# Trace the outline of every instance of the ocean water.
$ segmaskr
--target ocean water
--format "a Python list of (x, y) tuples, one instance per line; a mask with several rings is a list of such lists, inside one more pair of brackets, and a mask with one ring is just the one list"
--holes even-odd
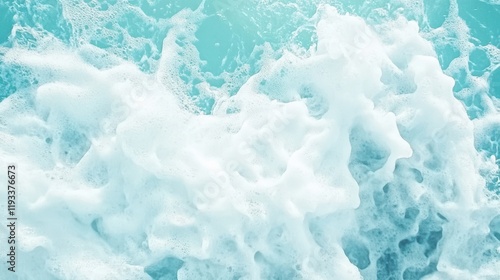
[(7, 271), (7, 226), (1, 226), (0, 252), (2, 263), (0, 279), (126, 279), (242, 279), (329, 279), (460, 279), (500, 279), (500, 2), (496, 0), (203, 0), (36, 0), (5, 0), (0, 3), (0, 137), (1, 187), (0, 216), (7, 223), (7, 164), (17, 164), (17, 185), (16, 272)]

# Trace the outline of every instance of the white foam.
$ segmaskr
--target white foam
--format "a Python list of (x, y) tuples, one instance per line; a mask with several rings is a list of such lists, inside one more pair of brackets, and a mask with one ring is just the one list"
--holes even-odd
[[(197, 72), (197, 52), (192, 43), (201, 11), (182, 11), (171, 20), (172, 28), (165, 38), (157, 72), (152, 75), (143, 73), (134, 65), (113, 57), (108, 65), (94, 68), (72, 51), (52, 52), (26, 51), (14, 48), (6, 53), (5, 62), (29, 68), (39, 81), (26, 96), (15, 93), (0, 104), (1, 126), (0, 145), (5, 161), (16, 162), (20, 168), (22, 243), (19, 254), (27, 258), (48, 257), (45, 264), (23, 262), (24, 276), (39, 270), (56, 278), (69, 279), (99, 278), (118, 279), (152, 279), (144, 269), (169, 256), (183, 263), (174, 273), (180, 279), (226, 279), (235, 275), (252, 279), (283, 275), (300, 275), (305, 279), (357, 279), (376, 277), (377, 261), (386, 256), (385, 247), (417, 233), (427, 218), (439, 212), (448, 222), (431, 224), (443, 231), (437, 270), (430, 278), (491, 275), (499, 262), (465, 264), (470, 257), (459, 252), (472, 249), (470, 233), (487, 234), (473, 230), (477, 223), (487, 224), (498, 211), (483, 193), (484, 181), (478, 172), (482, 162), (474, 147), (474, 127), (462, 106), (453, 96), (453, 80), (443, 73), (431, 45), (420, 36), (417, 24), (402, 18), (376, 30), (356, 16), (342, 15), (330, 6), (322, 6), (319, 13), (317, 49), (302, 57), (286, 51), (279, 59), (265, 59), (262, 70), (249, 79), (234, 97), (219, 93), (213, 115), (198, 115), (186, 97), (187, 87), (177, 74), (181, 65), (191, 65)], [(386, 225), (389, 231), (368, 245), (371, 265), (363, 271), (357, 268), (341, 241), (344, 236), (373, 241), (371, 231)], [(401, 191), (389, 199), (396, 205), (387, 216), (377, 216), (375, 193), (388, 193)], [(423, 207), (407, 231), (388, 225), (415, 205)], [(174, 42), (183, 36), (187, 45), (181, 48)], [(408, 258), (407, 263), (424, 263), (428, 261)], [(400, 86), (409, 86), (406, 94), (396, 91)], [(403, 182), (398, 172), (407, 172)]]

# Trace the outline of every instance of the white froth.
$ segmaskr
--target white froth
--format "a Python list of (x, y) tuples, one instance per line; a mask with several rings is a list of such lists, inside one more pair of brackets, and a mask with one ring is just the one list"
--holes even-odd
[[(484, 163), (474, 148), (474, 134), (483, 136), (490, 123), (500, 123), (494, 118), (471, 123), (462, 104), (453, 97), (453, 80), (442, 71), (431, 44), (420, 36), (417, 23), (402, 18), (377, 28), (370, 27), (359, 17), (340, 14), (331, 6), (321, 6), (316, 30), (318, 38), (317, 47), (300, 56), (285, 51), (278, 59), (264, 58), (262, 70), (254, 75), (232, 96), (205, 85), (217, 98), (213, 113), (208, 115), (199, 114), (187, 97), (188, 88), (178, 75), (179, 67), (187, 65), (200, 80), (199, 54), (194, 45), (197, 22), (203, 19), (201, 10), (180, 12), (171, 19), (156, 73), (147, 74), (136, 66), (87, 45), (76, 46), (78, 51), (45, 52), (10, 49), (5, 56), (5, 63), (26, 67), (39, 81), (28, 94), (16, 93), (0, 103), (0, 144), (3, 162), (16, 162), (20, 170), (20, 254), (21, 259), (45, 259), (41, 262), (23, 262), (19, 275), (28, 279), (40, 270), (47, 279), (134, 279), (156, 279), (148, 271), (159, 264), (178, 268), (173, 272), (178, 279), (229, 279), (235, 275), (248, 279), (280, 275), (310, 279), (361, 279), (377, 275), (376, 262), (385, 256), (382, 245), (402, 240), (408, 232), (416, 235), (429, 219), (441, 216), (447, 221), (426, 226), (442, 228), (444, 238), (438, 244), (441, 255), (429, 279), (451, 279), (465, 275), (471, 279), (492, 276), (500, 262), (491, 261), (485, 264), (467, 263), (470, 256), (461, 252), (474, 249), (470, 240), (489, 234), (486, 225), (498, 212), (483, 190), (484, 181), (479, 168), (493, 168), (494, 164)], [(391, 223), (391, 219), (376, 216), (377, 207), (376, 195), (390, 192), (401, 191), (390, 209), (393, 220), (403, 217), (419, 204), (422, 208), (407, 232), (384, 233), (379, 244), (369, 244), (371, 267), (358, 269), (344, 243), (346, 237), (366, 240), (376, 233), (377, 223)], [(66, 4), (65, 15), (74, 22), (92, 14), (86, 7), (78, 17), (75, 9)], [(92, 19), (99, 23), (118, 12), (111, 7)], [(110, 65), (90, 65), (104, 55)], [(420, 1), (406, 1), (409, 7), (419, 6)], [(185, 47), (177, 44), (180, 37), (184, 38)], [(402, 183), (400, 173), (408, 176)]]

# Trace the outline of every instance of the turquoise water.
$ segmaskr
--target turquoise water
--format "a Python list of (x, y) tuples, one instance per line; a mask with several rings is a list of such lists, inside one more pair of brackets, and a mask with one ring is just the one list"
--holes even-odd
[(350, 0), (241, 1), (66, 0), (10, 1), (0, 2), (0, 162), (14, 162), (22, 169), (17, 274), (1, 270), (2, 279), (498, 279), (500, 275), (500, 3), (496, 0)]
[[(204, 19), (198, 19), (194, 43), (203, 64), (198, 70), (200, 75), (215, 77), (208, 78), (215, 86), (220, 85), (222, 79), (217, 79), (222, 72), (234, 73), (237, 68), (248, 64), (252, 69), (247, 75), (257, 72), (258, 53), (252, 56), (255, 47), (268, 42), (275, 51), (292, 45), (307, 48), (314, 44), (314, 17), (318, 3), (327, 3), (336, 7), (342, 12), (358, 15), (373, 24), (378, 24), (401, 15), (418, 22), (422, 35), (433, 43), (437, 56), (444, 71), (456, 80), (454, 92), (458, 94), (462, 89), (474, 87), (474, 76), (484, 79), (488, 85), (488, 97), (498, 97), (498, 81), (496, 69), (498, 60), (495, 55), (499, 42), (500, 33), (497, 22), (500, 7), (493, 1), (459, 1), (450, 6), (450, 1), (368, 1), (296, 1), (271, 3), (261, 2), (255, 3), (244, 1), (207, 1), (203, 9)], [(130, 1), (125, 4), (114, 1), (84, 1), (82, 8), (94, 20), (64, 17), (64, 9), (74, 11), (79, 4), (54, 1), (38, 1), (27, 6), (23, 1), (6, 1), (1, 6), (2, 21), (0, 33), (0, 42), (5, 49), (14, 46), (29, 48), (37, 47), (44, 37), (53, 37), (69, 48), (76, 48), (84, 44), (90, 44), (135, 63), (145, 72), (155, 71), (162, 49), (163, 40), (169, 29), (168, 19), (184, 9), (197, 9), (202, 1)], [(3, 98), (28, 85), (27, 81), (20, 78), (20, 68), (2, 66), (2, 82), (7, 88), (2, 94)], [(484, 114), (487, 109), (478, 101), (473, 101), (474, 97), (469, 95), (463, 100), (472, 119)], [(213, 102), (200, 105), (205, 113), (210, 112)], [(450, 69), (450, 63), (461, 59), (467, 60)], [(197, 81), (186, 78), (186, 83), (195, 86)], [(191, 94), (196, 95), (198, 91), (194, 87)], [(116, 16), (108, 17), (111, 9)], [(469, 30), (462, 30), (465, 24)], [(458, 20), (462, 24), (453, 24)]]

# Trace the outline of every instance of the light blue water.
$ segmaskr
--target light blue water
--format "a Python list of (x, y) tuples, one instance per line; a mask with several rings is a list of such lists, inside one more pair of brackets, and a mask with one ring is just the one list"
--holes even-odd
[(9, 1), (0, 2), (0, 162), (18, 164), (20, 171), (18, 271), (14, 274), (2, 268), (1, 279), (500, 279), (500, 2), (493, 0), (330, 0), (257, 1), (227, 0), (130, 0), (65, 0)]

